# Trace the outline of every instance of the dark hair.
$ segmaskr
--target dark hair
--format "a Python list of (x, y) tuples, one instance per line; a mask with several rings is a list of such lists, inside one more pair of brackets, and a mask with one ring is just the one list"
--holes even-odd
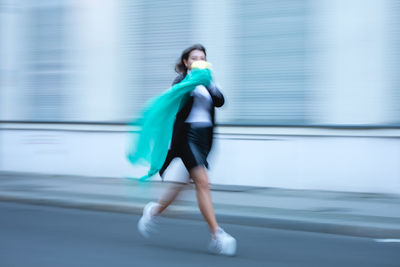
[(175, 70), (176, 72), (181, 74), (184, 76), (186, 76), (188, 70), (184, 63), (184, 60), (188, 60), (190, 53), (194, 50), (198, 50), (203, 51), (206, 56), (206, 50), (204, 46), (200, 44), (195, 44), (185, 49), (182, 53), (179, 61), (177, 62), (175, 66)]

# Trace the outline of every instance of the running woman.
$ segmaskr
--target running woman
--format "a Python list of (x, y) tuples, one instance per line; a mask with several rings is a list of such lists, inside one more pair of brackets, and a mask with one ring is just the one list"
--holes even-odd
[[(175, 120), (170, 148), (165, 161), (159, 172), (162, 178), (165, 171), (173, 159), (177, 157), (181, 158), (189, 174), (195, 185), (198, 204), (200, 210), (209, 227), (211, 235), (210, 250), (216, 253), (231, 256), (236, 254), (236, 240), (222, 229), (217, 222), (211, 198), (208, 175), (207, 170), (208, 166), (207, 157), (212, 147), (213, 137), (213, 131), (215, 124), (215, 107), (221, 107), (224, 103), (224, 97), (218, 88), (212, 80), (210, 83), (197, 85), (194, 90), (189, 93), (189, 100), (183, 101)], [(184, 186), (184, 184), (180, 185), (171, 185), (159, 200), (158, 203), (152, 202), (148, 203), (144, 208), (143, 215), (138, 223), (138, 230), (144, 237), (148, 237), (151, 232), (153, 232), (156, 224), (156, 219), (176, 198)], [(173, 85), (179, 84), (188, 76), (196, 65), (200, 65), (206, 61), (206, 50), (200, 43), (186, 48), (182, 53), (180, 59), (174, 68), (179, 74), (174, 80)]]

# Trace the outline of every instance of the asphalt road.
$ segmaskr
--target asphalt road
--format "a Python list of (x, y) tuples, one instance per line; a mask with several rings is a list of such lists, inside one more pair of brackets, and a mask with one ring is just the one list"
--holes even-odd
[(209, 236), (206, 224), (201, 221), (165, 218), (160, 221), (159, 233), (148, 240), (142, 238), (135, 227), (139, 217), (134, 215), (28, 205), (0, 202), (0, 267), (32, 267), (93, 266), (97, 267), (108, 266), (116, 267), (121, 266), (247, 266), (308, 266), (342, 266), (380, 266), (400, 266), (400, 242), (378, 242), (374, 239), (272, 229), (239, 225), (222, 225), (225, 230), (238, 239), (238, 254), (234, 257), (227, 257), (210, 254), (207, 250)]

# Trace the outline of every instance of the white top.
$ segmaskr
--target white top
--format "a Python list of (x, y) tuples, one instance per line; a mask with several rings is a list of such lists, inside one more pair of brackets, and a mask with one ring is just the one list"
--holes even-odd
[(213, 105), (212, 98), (206, 87), (201, 84), (194, 89), (191, 94), (194, 98), (193, 101), (193, 105), (191, 110), (185, 122), (193, 124), (198, 124), (202, 126), (212, 126), (211, 110)]

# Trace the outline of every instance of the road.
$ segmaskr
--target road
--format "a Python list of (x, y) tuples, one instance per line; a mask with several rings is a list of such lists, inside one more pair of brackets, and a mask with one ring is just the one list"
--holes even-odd
[(160, 222), (159, 233), (148, 240), (142, 238), (135, 229), (139, 217), (135, 215), (29, 205), (0, 202), (0, 267), (44, 267), (83, 266), (88, 267), (117, 266), (233, 266), (308, 266), (364, 266), (400, 266), (400, 243), (384, 242), (377, 242), (373, 239), (293, 231), (288, 231), (240, 225), (223, 225), (224, 229), (238, 239), (238, 254), (234, 257), (227, 257), (210, 254), (207, 250), (209, 235), (204, 222), (180, 219), (163, 218)]

